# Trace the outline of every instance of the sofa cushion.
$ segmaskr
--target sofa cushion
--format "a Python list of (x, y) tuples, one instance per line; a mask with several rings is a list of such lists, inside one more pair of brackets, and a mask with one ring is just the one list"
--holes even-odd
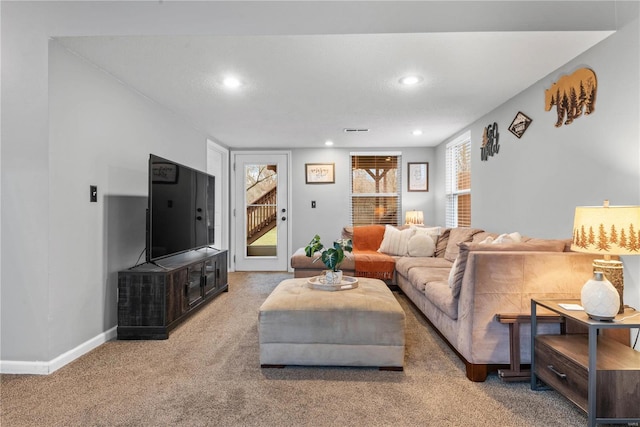
[(484, 241), (488, 238), (490, 237), (494, 240), (500, 234), (496, 233), (493, 233), (484, 231), (479, 233), (478, 233), (473, 236), (472, 241), (474, 243), (478, 243)]
[(482, 232), (484, 230), (473, 228), (463, 227), (451, 228), (444, 256), (444, 258), (450, 261), (454, 262), (457, 256), (458, 256), (459, 250), (458, 244), (464, 242), (470, 242), (475, 234)]
[(446, 283), (450, 268), (438, 268), (416, 267), (409, 270), (407, 277), (412, 285), (420, 291), (424, 291), (426, 285), (431, 282), (442, 281)]
[(395, 268), (398, 274), (400, 274), (406, 278), (409, 278), (409, 271), (413, 268), (419, 267), (436, 268), (444, 268), (448, 270), (452, 267), (452, 263), (444, 258), (424, 257), (401, 257), (396, 260)]
[(408, 254), (408, 247), (409, 239), (414, 235), (414, 229), (408, 228), (401, 230), (391, 225), (386, 225), (382, 242), (378, 250), (380, 252), (390, 255), (404, 256)]
[(436, 246), (435, 257), (443, 258), (445, 253), (448, 242), (451, 229), (447, 228), (442, 230), (436, 242)]
[(429, 300), (452, 320), (456, 320), (458, 316), (458, 299), (453, 297), (453, 296), (446, 280), (441, 280), (437, 281), (432, 281), (427, 283), (424, 289), (424, 293), (427, 299)]
[(468, 243), (464, 242), (459, 244), (459, 255), (455, 261), (449, 276), (449, 284), (452, 294), (456, 298), (459, 296), (466, 267), (469, 252), (476, 251), (530, 251), (553, 252), (562, 252), (566, 246), (564, 240), (540, 239), (530, 239), (525, 242), (515, 243), (492, 244), (474, 243)]
[(420, 234), (415, 234), (409, 239), (408, 246), (408, 255), (411, 257), (432, 257), (435, 252), (435, 243), (433, 237), (428, 234), (418, 233)]

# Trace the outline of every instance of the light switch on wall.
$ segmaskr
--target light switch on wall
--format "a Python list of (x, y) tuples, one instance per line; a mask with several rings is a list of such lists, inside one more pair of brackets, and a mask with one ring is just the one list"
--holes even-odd
[(97, 202), (97, 186), (93, 185), (90, 185), (90, 202)]

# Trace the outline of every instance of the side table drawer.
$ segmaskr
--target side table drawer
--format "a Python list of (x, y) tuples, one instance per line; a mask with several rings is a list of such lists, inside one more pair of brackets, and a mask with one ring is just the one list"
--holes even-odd
[(588, 403), (588, 372), (587, 368), (567, 358), (553, 347), (549, 344), (548, 336), (543, 335), (536, 337), (534, 350), (535, 352), (535, 374), (548, 385), (552, 387), (586, 412)]
[[(598, 336), (596, 380), (596, 414), (597, 418), (640, 418), (640, 406), (637, 402), (640, 388), (640, 353), (614, 340)], [(574, 334), (570, 335), (536, 335), (534, 347), (535, 357), (535, 373), (540, 379), (566, 397), (587, 413), (588, 403), (588, 337), (583, 334)]]

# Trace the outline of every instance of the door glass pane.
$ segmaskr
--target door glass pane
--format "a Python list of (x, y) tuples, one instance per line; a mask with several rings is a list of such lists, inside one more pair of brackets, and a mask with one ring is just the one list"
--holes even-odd
[(277, 256), (277, 220), (278, 216), (277, 207), (277, 166), (265, 164), (247, 164), (245, 170), (246, 194), (245, 198), (246, 226), (246, 256), (250, 257), (269, 256)]

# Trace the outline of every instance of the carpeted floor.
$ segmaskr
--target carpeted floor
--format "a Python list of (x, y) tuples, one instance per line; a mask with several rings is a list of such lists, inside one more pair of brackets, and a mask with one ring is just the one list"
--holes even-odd
[(259, 306), (278, 283), (292, 275), (284, 273), (230, 273), (230, 291), (219, 296), (201, 311), (173, 331), (167, 341), (111, 341), (48, 376), (1, 375), (1, 427), (25, 426), (491, 426), (586, 426), (586, 415), (554, 391), (531, 391), (527, 383), (502, 383), (494, 374), (484, 383), (472, 383), (465, 378), (464, 366), (403, 295), (396, 295), (407, 315), (405, 372), (385, 372), (367, 368), (295, 367), (262, 370), (259, 366), (257, 319)]

